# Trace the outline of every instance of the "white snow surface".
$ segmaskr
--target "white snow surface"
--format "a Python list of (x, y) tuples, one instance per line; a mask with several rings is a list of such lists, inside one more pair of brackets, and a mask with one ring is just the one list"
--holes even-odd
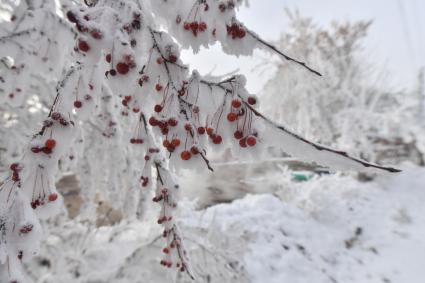
[[(219, 205), (209, 210), (207, 215), (215, 215), (216, 221), (222, 223), (224, 232), (236, 225), (242, 225), (244, 230), (257, 236), (249, 245), (249, 249), (244, 257), (251, 282), (408, 282), (422, 282), (425, 277), (423, 266), (425, 262), (425, 216), (423, 206), (425, 199), (424, 169), (400, 176), (387, 183), (361, 185), (354, 182), (346, 182), (330, 177), (323, 178), (312, 184), (304, 184), (295, 189), (292, 202), (283, 202), (273, 195), (252, 195), (228, 205)], [(360, 228), (361, 234), (355, 237), (355, 231)]]
[[(318, 177), (306, 182), (288, 182), (276, 174), (275, 183), (288, 183), (272, 194), (261, 194), (249, 195), (232, 203), (215, 205), (203, 210), (194, 211), (189, 202), (181, 206), (180, 223), (195, 270), (198, 274), (196, 282), (235, 282), (278, 283), (289, 282), (332, 283), (336, 282), (363, 283), (367, 282), (386, 283), (423, 283), (425, 276), (425, 168), (411, 168), (398, 175), (379, 177), (371, 182), (359, 182), (353, 176), (336, 174)], [(71, 243), (74, 258), (81, 261), (78, 278), (73, 277), (74, 268), (62, 268), (53, 262), (52, 269), (31, 268), (33, 276), (40, 282), (195, 282), (175, 275), (174, 271), (161, 268), (158, 263), (161, 245), (160, 240), (153, 247), (146, 245), (160, 233), (156, 224), (127, 222), (115, 227), (104, 227), (84, 238), (87, 243), (78, 255), (78, 247)], [(209, 281), (201, 274), (212, 273), (213, 265), (205, 266), (197, 252), (201, 246), (212, 252), (226, 264), (232, 261), (235, 273), (241, 275), (236, 278), (228, 273), (219, 278), (212, 275)], [(50, 235), (47, 241), (47, 250), (56, 251), (52, 246), (65, 244), (59, 242), (55, 243)], [(63, 258), (67, 250), (62, 248), (63, 252), (55, 255)], [(271, 183), (270, 179), (263, 181), (268, 187)], [(41, 256), (49, 256), (49, 252), (44, 251)], [(75, 233), (77, 229), (64, 229)]]

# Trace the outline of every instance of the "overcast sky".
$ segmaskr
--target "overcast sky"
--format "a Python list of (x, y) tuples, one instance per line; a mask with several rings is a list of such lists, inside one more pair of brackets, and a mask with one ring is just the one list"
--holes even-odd
[[(395, 86), (410, 88), (416, 81), (417, 72), (420, 67), (425, 66), (425, 0), (250, 0), (250, 7), (241, 9), (239, 16), (240, 20), (267, 40), (276, 40), (287, 26), (287, 20), (284, 13), (284, 8), (298, 9), (302, 15), (312, 17), (316, 23), (322, 26), (327, 26), (332, 20), (366, 20), (370, 19), (374, 21), (365, 44), (365, 50), (368, 60), (372, 60), (375, 65), (389, 71), (388, 75)], [(253, 92), (259, 92), (270, 74), (260, 76), (251, 70), (260, 62), (257, 58), (245, 58), (237, 59), (223, 55), (216, 47), (211, 50), (202, 52), (202, 56), (189, 57), (193, 67), (199, 69), (204, 73), (213, 70), (213, 74), (222, 74), (239, 68), (241, 72), (247, 75), (249, 80), (249, 89)]]

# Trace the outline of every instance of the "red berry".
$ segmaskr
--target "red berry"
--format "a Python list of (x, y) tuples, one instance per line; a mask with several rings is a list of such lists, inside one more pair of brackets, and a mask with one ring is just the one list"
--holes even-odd
[(169, 249), (168, 248), (164, 248), (163, 251), (163, 253), (168, 254), (169, 253)]
[(48, 139), (47, 141), (46, 139), (45, 146), (46, 147), (52, 149), (56, 146), (56, 141), (53, 139)]
[(246, 140), (247, 145), (251, 146), (255, 146), (256, 144), (256, 138), (253, 136), (249, 136)]
[(227, 118), (229, 122), (233, 122), (237, 119), (237, 115), (236, 114), (231, 112), (231, 114), (230, 112), (227, 116)]
[(87, 41), (80, 39), (79, 39), (78, 43), (78, 47), (80, 51), (84, 52), (88, 52), (90, 49), (90, 47), (88, 43), (87, 42)]
[(93, 38), (96, 39), (102, 39), (103, 37), (103, 35), (101, 31), (97, 29), (92, 29), (90, 33)]
[(42, 150), (38, 147), (32, 147), (31, 150), (33, 153), (38, 153)]
[(243, 135), (243, 132), (238, 130), (239, 131), (235, 131), (234, 134), (235, 139), (242, 139)]
[(155, 104), (154, 111), (158, 113), (162, 111), (163, 107), (161, 105), (157, 104), (156, 106)]
[(13, 171), (19, 171), (19, 164), (17, 163), (13, 163), (10, 165), (10, 169)]
[(163, 142), (163, 146), (166, 148), (168, 148), (171, 144), (168, 140), (164, 140)]
[(179, 146), (181, 142), (180, 143), (180, 139), (176, 138), (174, 138), (171, 143), (174, 147), (178, 147)]
[(20, 181), (19, 174), (15, 171), (14, 173), (13, 171), (12, 177), (12, 181), (16, 182)]
[(186, 123), (184, 127), (186, 131), (191, 131), (192, 127), (188, 122), (187, 125)]
[(163, 121), (158, 121), (158, 125), (160, 129), (164, 129), (168, 127), (168, 123)]
[(171, 117), (168, 121), (168, 124), (172, 127), (173, 127), (177, 126), (178, 122), (176, 119), (172, 118)]
[(168, 57), (168, 61), (172, 63), (176, 63), (178, 58), (176, 58), (178, 57), (172, 54)]
[(199, 25), (197, 21), (193, 21), (195, 22), (190, 23), (190, 27), (192, 30), (193, 31), (197, 31), (199, 27)]
[(222, 137), (219, 135), (215, 135), (213, 138), (213, 143), (216, 144), (221, 144), (222, 142)]
[(214, 129), (212, 128), (207, 128), (207, 133), (210, 137), (211, 136), (214, 134)]
[(205, 22), (201, 22), (199, 25), (199, 29), (202, 33), (203, 32), (207, 29), (207, 24)]
[(186, 161), (190, 159), (191, 157), (191, 153), (188, 151), (186, 150), (182, 152), (181, 155), (181, 159)]
[(201, 135), (205, 134), (205, 128), (203, 127), (198, 127), (197, 131), (199, 135)]
[(110, 63), (112, 58), (111, 54), (107, 54), (105, 58), (108, 63)]
[(241, 105), (241, 101), (239, 99), (236, 99), (232, 100), (232, 107), (237, 108), (239, 108)]
[(61, 114), (58, 112), (54, 112), (51, 114), (51, 118), (54, 120), (59, 120), (61, 118)]
[(192, 146), (190, 150), (193, 155), (195, 155), (199, 154), (199, 151), (198, 147), (194, 146)]
[(244, 139), (240, 139), (239, 144), (241, 147), (246, 148), (247, 147), (246, 138), (242, 138)]
[(248, 98), (248, 103), (251, 105), (255, 105), (257, 102), (256, 98), (251, 96), (249, 97)]
[(82, 102), (78, 100), (74, 101), (74, 107), (77, 108), (81, 108), (82, 106)]
[(190, 23), (186, 22), (184, 22), (183, 26), (185, 30), (189, 30), (191, 27)]
[(163, 88), (162, 85), (158, 84), (157, 83), (155, 87), (156, 91), (160, 92), (162, 89)]
[(55, 193), (51, 193), (48, 197), (48, 200), (51, 202), (55, 201), (58, 197), (59, 196)]
[(246, 35), (246, 31), (242, 28), (238, 30), (237, 35), (239, 38), (244, 38)]
[(127, 74), (129, 71), (129, 66), (128, 64), (123, 62), (119, 62), (116, 66), (116, 68), (117, 72), (123, 75)]

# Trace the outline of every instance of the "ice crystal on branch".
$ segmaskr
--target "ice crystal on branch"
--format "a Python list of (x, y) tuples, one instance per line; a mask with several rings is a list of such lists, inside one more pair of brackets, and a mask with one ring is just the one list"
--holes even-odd
[[(220, 41), (224, 52), (235, 55), (250, 55), (255, 48), (263, 48), (274, 53), (304, 69), (307, 76), (321, 74), (301, 61), (289, 57), (251, 31), (236, 19), (235, 10), (243, 1), (186, 0), (156, 0), (148, 1), (126, 0), (106, 0), (78, 2), (63, 1), (61, 6), (56, 6), (57, 1), (40, 1), (6, 2), (12, 11), (10, 21), (3, 21), (0, 37), (0, 50), (8, 62), (1, 70), (1, 99), (13, 114), (15, 108), (26, 104), (34, 92), (39, 100), (53, 100), (53, 105), (39, 105), (37, 113), (47, 113), (40, 131), (33, 136), (20, 161), (11, 167), (9, 176), (0, 188), (0, 246), (1, 276), (12, 282), (24, 281), (19, 262), (36, 253), (40, 234), (38, 218), (52, 216), (60, 201), (54, 182), (59, 162), (62, 170), (81, 172), (86, 189), (85, 198), (93, 201), (99, 183), (107, 183), (109, 189), (102, 193), (126, 208), (126, 216), (131, 217), (139, 212), (146, 188), (156, 188), (154, 201), (160, 204), (160, 215), (157, 222), (164, 227), (163, 235), (166, 240), (162, 265), (177, 268), (193, 277), (181, 234), (174, 220), (173, 212), (176, 208), (179, 188), (173, 177), (180, 168), (212, 168), (207, 154), (214, 150), (219, 151), (230, 147), (237, 154), (256, 154), (264, 144), (276, 145), (297, 156), (326, 165), (336, 165), (346, 169), (374, 169), (393, 172), (398, 170), (375, 165), (350, 157), (346, 153), (330, 149), (308, 141), (272, 121), (257, 110), (258, 98), (245, 90), (245, 77), (238, 75), (219, 81), (208, 81), (195, 71), (191, 74), (180, 58), (180, 49), (190, 47), (195, 51)], [(137, 181), (143, 191), (135, 190)], [(17, 115), (27, 116), (22, 110)]]

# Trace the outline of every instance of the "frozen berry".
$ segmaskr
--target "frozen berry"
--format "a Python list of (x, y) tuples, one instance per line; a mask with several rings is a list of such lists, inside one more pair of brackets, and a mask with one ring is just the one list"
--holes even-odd
[(237, 99), (233, 99), (235, 100), (232, 100), (232, 107), (237, 108), (241, 107), (241, 101)]
[(174, 147), (178, 147), (179, 146), (181, 142), (180, 143), (180, 139), (176, 138), (174, 138), (171, 143)]
[(77, 108), (81, 108), (82, 106), (82, 102), (78, 100), (74, 101), (74, 107)]
[(88, 52), (90, 49), (90, 47), (88, 43), (87, 42), (87, 41), (80, 39), (78, 42), (78, 47), (80, 51), (84, 52)]
[(129, 66), (128, 64), (123, 62), (120, 62), (116, 65), (116, 69), (118, 73), (124, 75), (128, 73), (129, 71)]
[(213, 143), (216, 144), (221, 144), (222, 142), (222, 137), (219, 135), (215, 135), (213, 138)]
[(246, 140), (247, 145), (251, 146), (255, 146), (256, 144), (256, 138), (253, 136), (249, 136)]
[(227, 116), (227, 120), (230, 122), (234, 122), (237, 118), (237, 114), (231, 112), (231, 114), (230, 112)]
[(56, 140), (52, 139), (47, 139), (45, 143), (45, 147), (52, 149), (56, 146)]
[(243, 132), (238, 130), (239, 131), (235, 131), (234, 134), (235, 139), (239, 139), (238, 140), (243, 138)]
[(248, 103), (251, 105), (255, 105), (257, 102), (256, 98), (251, 96), (249, 97), (248, 98)]
[(58, 197), (59, 196), (55, 193), (51, 193), (50, 195), (49, 193), (48, 200), (51, 202), (56, 201)]
[(191, 153), (188, 151), (186, 150), (182, 152), (181, 155), (181, 159), (186, 161), (190, 159), (191, 157)]

